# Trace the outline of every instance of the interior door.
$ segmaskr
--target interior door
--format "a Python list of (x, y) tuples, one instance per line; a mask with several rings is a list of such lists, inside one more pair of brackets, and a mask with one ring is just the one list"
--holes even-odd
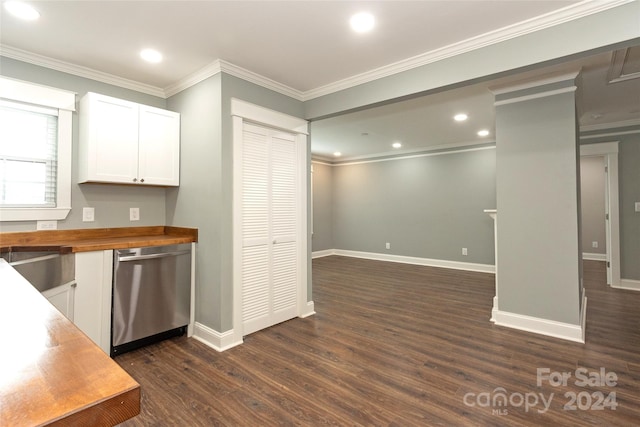
[(297, 234), (298, 224), (297, 153), (295, 135), (255, 125), (245, 124), (243, 129), (241, 186), (242, 256), (241, 266), (242, 289), (243, 333), (245, 335), (297, 316), (298, 238)]

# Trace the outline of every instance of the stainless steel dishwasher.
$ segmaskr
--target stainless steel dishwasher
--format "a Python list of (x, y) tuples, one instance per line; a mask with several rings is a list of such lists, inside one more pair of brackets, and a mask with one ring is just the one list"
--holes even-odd
[(162, 339), (184, 334), (190, 318), (191, 274), (191, 244), (161, 246), (116, 250), (114, 256), (112, 314), (111, 357)]

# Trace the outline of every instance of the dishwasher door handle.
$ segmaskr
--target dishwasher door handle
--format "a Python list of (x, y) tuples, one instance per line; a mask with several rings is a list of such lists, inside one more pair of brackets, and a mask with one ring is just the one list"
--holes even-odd
[(185, 250), (183, 251), (178, 251), (162, 253), (150, 254), (146, 255), (118, 256), (118, 262), (122, 262), (153, 259), (172, 257), (189, 254), (192, 252), (189, 250)]

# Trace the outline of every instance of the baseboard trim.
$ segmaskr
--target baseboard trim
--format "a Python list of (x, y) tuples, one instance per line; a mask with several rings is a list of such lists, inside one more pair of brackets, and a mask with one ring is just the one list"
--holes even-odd
[(626, 279), (621, 279), (620, 281), (620, 285), (618, 286), (611, 286), (612, 288), (619, 289), (629, 290), (640, 291), (640, 280)]
[(606, 261), (606, 254), (588, 253), (583, 252), (582, 255), (583, 260), (602, 261)]
[(498, 296), (494, 296), (493, 301), (493, 306), (492, 308), (490, 321), (494, 323), (496, 322), (496, 315), (499, 311), (498, 300)]
[(334, 255), (334, 250), (332, 249), (327, 249), (329, 250), (324, 250), (312, 252), (312, 259), (314, 259), (329, 256)]
[(241, 339), (239, 342), (234, 339), (234, 332), (231, 330), (221, 333), (200, 323), (196, 322), (195, 324), (193, 338), (201, 342), (219, 352), (227, 350), (243, 343)]
[(303, 312), (298, 316), (301, 318), (305, 318), (316, 314), (315, 310), (314, 309), (314, 302), (312, 301), (308, 301), (305, 307)]
[(334, 255), (383, 261), (418, 265), (436, 267), (476, 272), (491, 273), (495, 273), (495, 265), (482, 264), (453, 261), (394, 255), (335, 249), (328, 253), (322, 250), (323, 256)]
[(581, 343), (585, 343), (586, 309), (587, 300), (584, 296), (582, 307), (580, 325), (569, 324), (561, 322), (513, 313), (497, 310), (494, 315), (495, 323), (497, 325), (525, 331), (570, 341)]

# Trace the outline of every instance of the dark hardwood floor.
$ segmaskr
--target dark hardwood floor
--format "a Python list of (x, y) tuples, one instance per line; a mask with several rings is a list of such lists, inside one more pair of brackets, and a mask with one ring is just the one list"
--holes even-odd
[[(313, 261), (313, 296), (317, 315), (304, 319), (295, 319), (245, 337), (245, 343), (220, 354), (193, 339), (180, 337), (119, 356), (115, 360), (142, 385), (142, 413), (123, 426), (269, 426), (273, 425), (460, 426), (632, 426), (640, 424), (640, 292), (617, 290), (607, 287), (603, 262), (585, 262), (585, 284), (588, 300), (586, 345), (495, 326), (489, 320), (494, 292), (494, 275), (332, 256)], [(537, 385), (537, 368), (547, 368), (552, 380), (564, 372), (572, 374), (565, 385), (553, 385), (546, 379)], [(582, 377), (589, 377), (591, 386), (582, 384)], [(500, 393), (508, 399), (501, 407)], [(602, 368), (608, 377), (599, 379)], [(575, 411), (564, 407), (575, 405)]]

